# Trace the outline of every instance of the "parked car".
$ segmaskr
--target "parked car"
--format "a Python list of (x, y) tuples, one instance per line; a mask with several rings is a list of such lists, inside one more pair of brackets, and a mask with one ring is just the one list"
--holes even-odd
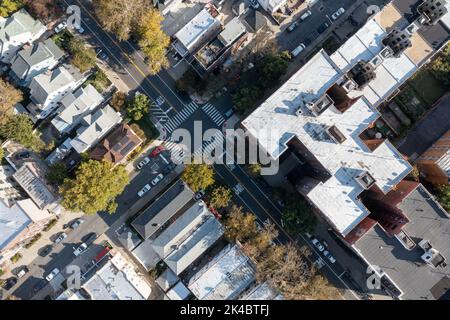
[(291, 32), (296, 29), (299, 25), (299, 21), (294, 21), (296, 22), (291, 23), (287, 29), (285, 29), (289, 32)]
[(336, 11), (336, 12), (332, 14), (331, 18), (334, 20), (335, 20), (341, 15), (345, 12), (345, 9), (341, 7), (341, 8)]
[(45, 278), (49, 283), (56, 275), (60, 273), (60, 270), (58, 268), (54, 268)]
[(326, 251), (323, 251), (324, 256), (332, 263), (335, 263), (336, 261), (336, 260), (333, 256), (329, 251), (325, 250)]
[(171, 163), (165, 167), (164, 168), (162, 171), (163, 174), (166, 175), (170, 173), (176, 166), (176, 164), (175, 163)]
[(97, 238), (97, 234), (94, 232), (92, 232), (88, 234), (82, 238), (83, 243), (86, 243), (88, 245), (92, 244), (95, 240)]
[(311, 17), (312, 12), (309, 10), (308, 10), (303, 14), (301, 15), (300, 20), (302, 21), (306, 20), (310, 15)]
[(67, 28), (67, 23), (64, 21), (60, 23), (54, 28), (54, 32), (57, 33), (59, 33), (60, 32), (66, 28)]
[(147, 184), (138, 192), (138, 196), (141, 197), (148, 192), (151, 188), (152, 187), (148, 184)]
[(228, 109), (224, 114), (226, 118), (230, 118), (235, 112), (237, 110), (233, 107), (232, 107)]
[(151, 150), (150, 157), (154, 158), (152, 157), (155, 157), (161, 152), (165, 150), (163, 146), (159, 146), (155, 147), (152, 151)]
[(70, 223), (70, 228), (74, 230), (79, 227), (83, 222), (84, 224), (84, 219), (82, 218), (78, 218), (78, 219), (71, 224)]
[(45, 279), (41, 279), (33, 288), (33, 292), (35, 293), (39, 291), (44, 288), (47, 284), (47, 281)]
[(29, 270), (26, 266), (22, 266), (24, 267), (21, 267), (19, 271), (18, 271), (16, 275), (18, 279), (22, 278)]
[(300, 45), (293, 50), (292, 51), (291, 53), (293, 57), (295, 57), (299, 55), (306, 47), (305, 44), (301, 43)]
[(86, 251), (88, 246), (87, 245), (86, 243), (82, 243), (79, 247), (75, 249), (73, 253), (74, 253), (75, 256), (79, 256), (80, 255)]
[(45, 246), (39, 250), (38, 254), (43, 257), (47, 256), (52, 251), (52, 247), (51, 245), (47, 245)]
[(320, 242), (318, 239), (314, 238), (311, 241), (314, 246), (321, 252), (323, 252), (325, 248), (324, 247)]
[(65, 239), (66, 237), (67, 239), (67, 234), (65, 232), (61, 232), (58, 236), (59, 237), (55, 238), (54, 243), (59, 243)]
[(142, 169), (144, 166), (150, 162), (150, 159), (147, 157), (146, 157), (141, 161), (139, 162), (137, 166), (136, 166), (138, 170)]
[(325, 22), (319, 26), (319, 28), (317, 30), (318, 33), (321, 34), (330, 26), (330, 23), (327, 21)]
[(155, 186), (163, 179), (164, 175), (162, 174), (158, 174), (151, 182), (152, 185)]
[(2, 286), (3, 289), (8, 290), (9, 290), (17, 283), (18, 279), (15, 277), (11, 277), (7, 279)]
[(25, 152), (21, 152), (15, 155), (15, 157), (17, 160), (29, 158), (30, 157), (30, 153), (27, 151), (23, 151)]
[(201, 199), (203, 199), (201, 198), (205, 195), (205, 191), (203, 190), (199, 190), (194, 196), (194, 200), (197, 201)]

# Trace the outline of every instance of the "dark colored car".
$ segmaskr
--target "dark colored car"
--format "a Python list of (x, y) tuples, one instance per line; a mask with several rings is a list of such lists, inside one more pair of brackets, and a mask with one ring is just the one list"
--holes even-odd
[(327, 22), (325, 22), (319, 26), (319, 28), (317, 30), (318, 33), (321, 34), (330, 26), (330, 23), (326, 21)]
[(52, 247), (51, 245), (47, 245), (45, 246), (39, 250), (38, 254), (43, 257), (47, 256), (52, 251)]
[(236, 111), (234, 107), (232, 107), (226, 111), (224, 115), (225, 115), (226, 118), (230, 118), (235, 112)]
[(94, 232), (92, 232), (88, 234), (83, 237), (82, 238), (82, 242), (86, 243), (88, 246), (94, 242), (97, 237), (97, 234)]
[(28, 158), (30, 157), (30, 153), (26, 151), (25, 152), (21, 152), (16, 155), (15, 158), (18, 159), (23, 159)]
[(8, 290), (9, 290), (17, 283), (18, 279), (15, 277), (11, 277), (6, 280), (2, 286), (3, 289)]
[(176, 166), (176, 164), (172, 163), (168, 165), (162, 170), (162, 172), (165, 176), (166, 175), (172, 171)]

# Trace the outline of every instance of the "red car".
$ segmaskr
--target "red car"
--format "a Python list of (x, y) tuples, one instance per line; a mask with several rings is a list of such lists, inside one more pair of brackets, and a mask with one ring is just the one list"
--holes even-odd
[(155, 157), (164, 150), (165, 150), (164, 147), (160, 146), (155, 147), (152, 151), (151, 150), (150, 157)]

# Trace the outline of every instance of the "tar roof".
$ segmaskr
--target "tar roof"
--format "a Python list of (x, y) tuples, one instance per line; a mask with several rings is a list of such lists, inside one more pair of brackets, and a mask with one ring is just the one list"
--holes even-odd
[(181, 180), (179, 180), (153, 203), (141, 214), (137, 218), (133, 220), (132, 225), (141, 236), (146, 239), (159, 229), (165, 223), (185, 206), (192, 198), (194, 194)]
[(446, 258), (450, 259), (450, 220), (445, 211), (434, 201), (424, 187), (420, 185), (417, 189), (410, 193), (398, 206), (410, 221), (404, 226), (403, 230), (416, 244), (414, 249), (408, 250), (394, 237), (390, 238), (378, 224), (366, 233), (354, 246), (371, 265), (380, 267), (393, 281), (403, 293), (402, 299), (436, 299), (430, 290), (445, 276), (450, 277), (450, 265), (434, 269), (421, 260), (421, 256), (424, 252), (417, 244), (423, 240), (429, 240), (430, 244)]

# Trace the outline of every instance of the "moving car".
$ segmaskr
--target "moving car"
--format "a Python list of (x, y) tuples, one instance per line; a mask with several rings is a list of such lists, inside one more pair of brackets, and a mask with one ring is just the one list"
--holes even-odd
[(330, 26), (330, 23), (327, 21), (325, 22), (319, 26), (319, 28), (317, 30), (318, 33), (321, 34)]
[(58, 268), (54, 268), (45, 278), (49, 283), (56, 275), (60, 273), (59, 269)]
[(303, 21), (307, 19), (312, 13), (310, 10), (308, 10), (303, 14), (301, 15), (300, 20)]
[(335, 20), (341, 15), (345, 12), (345, 9), (341, 7), (341, 8), (336, 11), (336, 12), (332, 14), (331, 18), (334, 20)]
[(139, 170), (143, 168), (144, 166), (150, 162), (150, 159), (147, 157), (146, 157), (140, 162), (139, 162), (137, 166), (136, 166)]
[(162, 180), (164, 176), (163, 174), (160, 174), (156, 176), (151, 182), (152, 185), (155, 186)]
[(292, 23), (287, 29), (288, 32), (291, 32), (297, 28), (299, 24), (299, 21), (296, 21)]
[(66, 238), (67, 238), (67, 234), (65, 232), (61, 232), (58, 237), (54, 240), (54, 243), (58, 243), (62, 241)]
[(320, 242), (318, 239), (314, 238), (311, 241), (314, 246), (321, 252), (325, 251), (324, 250), (324, 247)]
[(138, 192), (138, 196), (141, 197), (148, 192), (151, 188), (152, 187), (148, 184), (147, 184)]
[(81, 225), (83, 222), (84, 224), (84, 219), (82, 218), (78, 218), (77, 220), (73, 222), (70, 226), (70, 228), (74, 230), (75, 229)]
[(66, 28), (67, 28), (67, 23), (64, 21), (60, 23), (54, 28), (54, 32), (57, 33), (59, 33), (60, 32)]
[(18, 279), (14, 277), (11, 277), (6, 280), (2, 286), (3, 289), (8, 290), (9, 290), (17, 283)]
[(164, 150), (165, 150), (163, 146), (158, 146), (154, 148), (150, 154), (150, 158), (151, 156), (152, 158), (157, 156), (158, 154)]
[(325, 250), (326, 251), (323, 251), (324, 256), (332, 263), (335, 263), (336, 261), (336, 260), (331, 254), (329, 251)]
[(301, 43), (298, 47), (293, 50), (292, 51), (291, 53), (293, 57), (295, 57), (299, 55), (306, 47), (305, 44)]
[(80, 255), (84, 252), (86, 251), (87, 247), (88, 247), (86, 243), (82, 243), (79, 247), (74, 250), (74, 252), (73, 252), (75, 256), (79, 256)]

